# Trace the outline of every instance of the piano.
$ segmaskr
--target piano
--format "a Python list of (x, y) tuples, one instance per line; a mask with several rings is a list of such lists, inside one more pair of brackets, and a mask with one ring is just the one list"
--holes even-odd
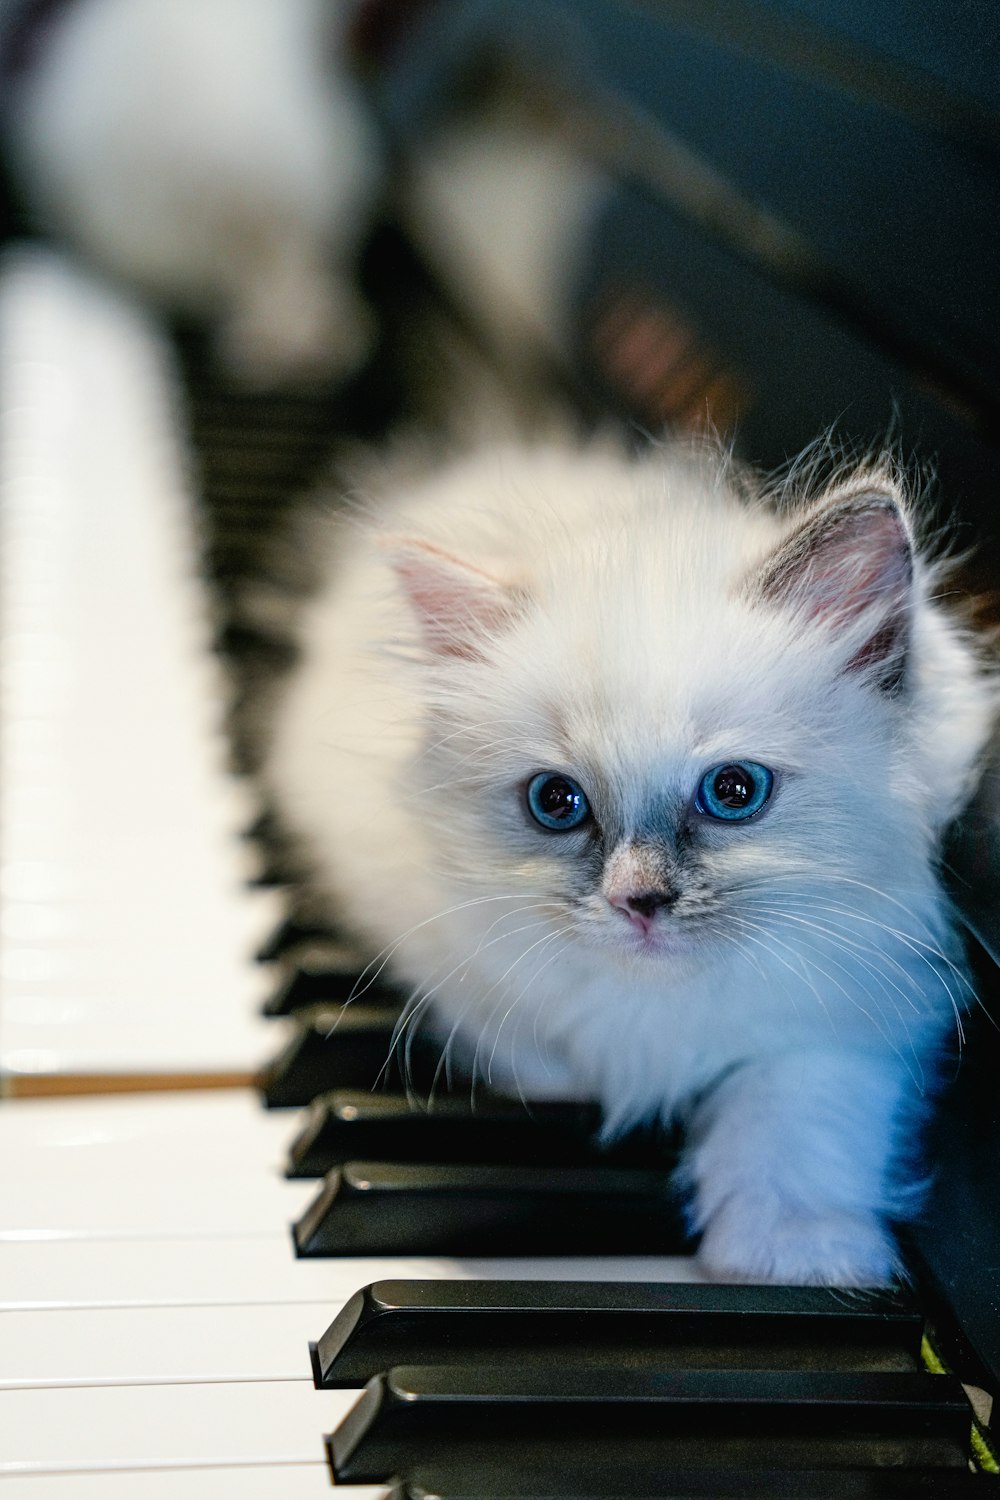
[[(670, 1142), (640, 1142), (616, 1160), (597, 1159), (584, 1111), (513, 1120), (495, 1100), (474, 1115), (414, 1111), (399, 1092), (370, 1092), (358, 1074), (391, 1034), (391, 995), (331, 1039), (336, 1008), (352, 981), (325, 933), (310, 931), (279, 886), (255, 801), (234, 765), (226, 731), (232, 692), (212, 643), (259, 658), (282, 643), (246, 642), (219, 609), (227, 564), (209, 556), (219, 590), (204, 587), (209, 537), (197, 496), (209, 479), (230, 496), (245, 546), (238, 482), (218, 479), (227, 444), (213, 395), (186, 392), (174, 346), (130, 298), (51, 251), (14, 249), (0, 270), (0, 668), (0, 1079), (0, 1474), (8, 1500), (298, 1499), (327, 1492), (333, 1473), (346, 1500), (447, 1495), (658, 1495), (678, 1497), (955, 1497), (993, 1494), (998, 1471), (989, 1426), (998, 1370), (991, 1310), (949, 1259), (922, 1242), (917, 1291), (877, 1296), (705, 1285), (655, 1170)], [(319, 1076), (339, 1089), (301, 1114)]]

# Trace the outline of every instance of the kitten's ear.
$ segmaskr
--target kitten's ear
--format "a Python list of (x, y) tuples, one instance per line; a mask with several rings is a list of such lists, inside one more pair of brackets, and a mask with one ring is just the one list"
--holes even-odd
[(431, 543), (415, 538), (389, 536), (383, 543), (419, 623), (425, 644), (435, 653), (466, 658), (479, 656), (484, 640), (514, 618), (516, 613), (514, 592), (479, 567), (468, 563)]
[(751, 595), (789, 607), (857, 643), (846, 664), (846, 670), (871, 671), (877, 686), (892, 692), (902, 684), (909, 641), (912, 598), (913, 555), (911, 534), (895, 494), (888, 487), (869, 489), (832, 498), (790, 536), (750, 581)]

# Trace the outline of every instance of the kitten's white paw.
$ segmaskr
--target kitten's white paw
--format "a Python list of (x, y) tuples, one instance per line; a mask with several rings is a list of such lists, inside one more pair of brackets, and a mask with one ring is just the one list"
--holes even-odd
[(891, 1235), (877, 1219), (840, 1214), (782, 1218), (772, 1224), (765, 1236), (749, 1214), (730, 1211), (722, 1210), (706, 1227), (698, 1255), (708, 1275), (719, 1280), (809, 1285), (872, 1286), (887, 1284), (901, 1268), (898, 1253)]

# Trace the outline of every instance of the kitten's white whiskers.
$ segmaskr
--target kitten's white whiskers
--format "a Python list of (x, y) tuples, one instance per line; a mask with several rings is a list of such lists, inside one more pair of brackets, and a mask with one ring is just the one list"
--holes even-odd
[[(828, 1007), (814, 984), (805, 973), (798, 969), (778, 952), (773, 945), (773, 935), (769, 929), (761, 924), (752, 922), (744, 916), (731, 915), (730, 921), (742, 931), (747, 940), (754, 943), (795, 977), (800, 985), (804, 983), (813, 995), (828, 1021), (834, 1036), (838, 1036), (836, 1026)], [(797, 1002), (791, 997), (797, 1011)]]
[[(492, 1066), (501, 1033), (508, 1017), (527, 991), (528, 984), (536, 982), (540, 971), (536, 971), (525, 984), (505, 1012), (497, 1028), (487, 1067), (487, 1082), (492, 1084)], [(497, 986), (506, 980), (513, 970), (532, 952), (537, 948), (546, 945), (555, 939), (566, 934), (557, 930), (534, 942), (516, 959), (508, 967), (496, 982)], [(490, 1020), (495, 1012), (495, 1008), (491, 1011)]]
[[(414, 991), (399, 1018), (394, 1029), (389, 1054), (379, 1074), (381, 1078), (405, 1034), (404, 1059), (408, 1076), (412, 1040), (419, 1018), (442, 987), (462, 969), (464, 978), (470, 965), (477, 956), (497, 943), (551, 921), (551, 915), (547, 915), (542, 921), (525, 925), (510, 932), (502, 932), (487, 942), (486, 937), (504, 920), (530, 910), (544, 910), (556, 903), (546, 902), (533, 902), (501, 914), (481, 936), (475, 950), (465, 956), (432, 985), (428, 986), (433, 974), (425, 978), (418, 990)], [(453, 1029), (452, 1036), (456, 1032), (468, 1009), (468, 1004)], [(469, 1004), (478, 1002), (478, 996), (472, 996)]]
[[(468, 968), (472, 961), (484, 948), (492, 947), (494, 943), (514, 937), (523, 932), (534, 930), (539, 926), (548, 925), (547, 920), (542, 921), (523, 925), (508, 932), (504, 932), (486, 944), (480, 944), (475, 953), (466, 958), (441, 980), (424, 996), (425, 1000), (429, 1000), (433, 994), (438, 992), (443, 984), (455, 974), (460, 967), (464, 970), (459, 982), (464, 982), (468, 972)], [(445, 1051), (454, 1040), (468, 1010), (468, 1005), (452, 1027), (446, 1045)], [(484, 994), (473, 997), (474, 1003), (480, 1003), (493, 991), (487, 990)], [(436, 1085), (438, 1077), (437, 1069), (434, 1076), (434, 1084)], [(507, 975), (503, 975), (495, 984), (499, 984)], [(511, 966), (512, 968), (521, 960), (517, 958)], [(541, 938), (538, 942), (544, 942), (548, 938)], [(555, 935), (550, 932), (549, 936)], [(532, 947), (538, 945), (533, 943)]]
[[(385, 967), (402, 943), (418, 931), (457, 912), (494, 901), (523, 900), (523, 892), (471, 898), (452, 905), (414, 924), (374, 956), (360, 973), (356, 984), (344, 1004), (349, 1004), (365, 993), (378, 979)], [(376, 966), (374, 973), (369, 976), (369, 971)]]
[(904, 977), (912, 989), (916, 988), (915, 981), (902, 964), (874, 944), (863, 942), (849, 926), (797, 914), (781, 906), (770, 907), (755, 900), (752, 909), (759, 914), (772, 916), (828, 938), (854, 954), (857, 960), (885, 992), (885, 986), (889, 984), (914, 1012), (919, 1014), (919, 1008), (912, 994), (907, 994), (901, 986), (875, 965), (873, 959), (882, 959)]
[[(517, 1054), (516, 1047), (518, 1034), (523, 1016), (523, 1011), (516, 1025), (511, 1041), (511, 1071), (519, 1100), (527, 1107), (529, 1102), (521, 1085), (516, 1062)], [(537, 1007), (533, 1015), (532, 1030), (532, 1037), (535, 1047), (535, 1053), (545, 1072), (551, 1076), (551, 1061), (548, 1054), (548, 1045), (543, 1053), (538, 1044), (537, 1027), (539, 1012)], [(534, 972), (529, 983), (534, 983), (549, 965), (557, 961), (567, 950), (569, 943), (565, 943), (546, 958), (545, 962)], [(522, 998), (527, 988), (527, 984), (518, 999)], [(499, 1040), (499, 1027), (497, 1037)]]

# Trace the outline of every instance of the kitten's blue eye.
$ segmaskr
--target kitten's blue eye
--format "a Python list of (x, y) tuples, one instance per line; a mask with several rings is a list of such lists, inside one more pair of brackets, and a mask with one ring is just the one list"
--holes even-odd
[(578, 827), (590, 818), (590, 806), (582, 789), (568, 777), (556, 773), (540, 772), (532, 778), (527, 787), (527, 802), (530, 813), (543, 828), (553, 831), (566, 831)]
[(696, 810), (718, 820), (737, 821), (749, 819), (761, 810), (770, 797), (774, 779), (771, 771), (757, 763), (749, 761), (741, 763), (731, 763), (712, 768), (701, 778), (695, 800)]

